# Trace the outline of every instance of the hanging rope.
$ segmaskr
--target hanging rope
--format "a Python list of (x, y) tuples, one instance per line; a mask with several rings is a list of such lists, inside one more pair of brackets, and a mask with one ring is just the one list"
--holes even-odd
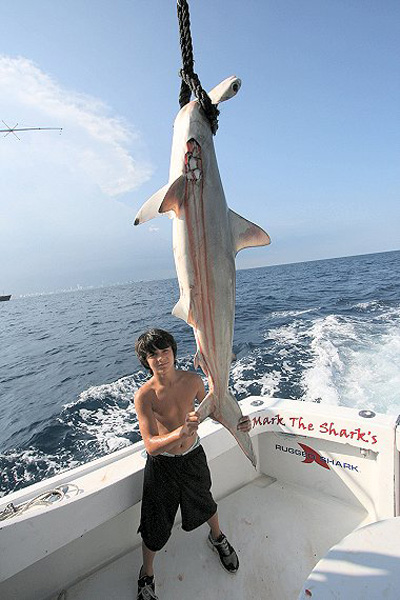
[(177, 9), (179, 26), (182, 61), (183, 66), (179, 73), (182, 79), (179, 100), (181, 108), (190, 101), (192, 93), (196, 96), (202, 109), (209, 120), (212, 132), (215, 136), (218, 128), (218, 119), (219, 111), (214, 103), (213, 105), (208, 95), (202, 87), (198, 76), (194, 71), (194, 62), (192, 41), (190, 29), (190, 21), (189, 8), (187, 0), (177, 0)]

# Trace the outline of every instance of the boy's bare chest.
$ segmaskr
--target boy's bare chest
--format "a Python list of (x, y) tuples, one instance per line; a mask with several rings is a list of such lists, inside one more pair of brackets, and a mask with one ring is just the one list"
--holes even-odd
[(188, 394), (188, 390), (182, 390), (176, 389), (173, 394), (161, 390), (157, 391), (156, 395), (153, 401), (153, 410), (157, 420), (166, 427), (176, 427), (183, 423), (185, 418), (186, 414), (194, 409), (194, 396)]

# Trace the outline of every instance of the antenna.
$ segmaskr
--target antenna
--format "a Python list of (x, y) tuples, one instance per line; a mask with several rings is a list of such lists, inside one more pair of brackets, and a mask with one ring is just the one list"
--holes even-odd
[(4, 125), (5, 125), (7, 129), (0, 129), (0, 133), (5, 133), (4, 137), (7, 137), (11, 132), (19, 141), (20, 139), (18, 136), (15, 132), (28, 131), (51, 130), (57, 130), (61, 132), (63, 128), (55, 127), (32, 127), (18, 128), (18, 122), (14, 127), (10, 127), (3, 119), (2, 121)]

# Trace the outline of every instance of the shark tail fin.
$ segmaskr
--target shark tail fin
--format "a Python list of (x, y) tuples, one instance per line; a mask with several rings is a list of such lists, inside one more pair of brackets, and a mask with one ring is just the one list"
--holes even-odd
[(233, 240), (236, 252), (237, 253), (244, 248), (251, 247), (269, 245), (271, 242), (269, 235), (260, 227), (244, 218), (233, 211), (229, 209), (229, 215)]
[(238, 422), (242, 414), (240, 407), (236, 399), (227, 391), (225, 396), (218, 404), (218, 409), (213, 411), (212, 417), (226, 427), (235, 438), (237, 441), (240, 447), (255, 468), (257, 467), (257, 460), (249, 433), (242, 432), (237, 429)]
[(169, 183), (162, 187), (145, 202), (137, 213), (134, 223), (134, 225), (138, 225), (169, 211), (173, 211), (177, 214), (179, 214), (179, 210), (184, 200), (185, 194), (185, 187), (186, 179), (184, 175), (180, 175), (172, 184)]

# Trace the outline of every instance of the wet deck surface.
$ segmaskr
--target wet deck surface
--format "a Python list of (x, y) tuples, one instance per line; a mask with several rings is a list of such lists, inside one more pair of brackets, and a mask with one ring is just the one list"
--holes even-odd
[[(227, 598), (241, 600), (296, 600), (308, 575), (320, 558), (336, 543), (361, 523), (365, 514), (341, 502), (332, 500), (313, 491), (285, 485), (263, 475), (219, 502), (220, 521), (222, 529), (238, 553), (240, 564), (239, 572), (232, 576), (222, 569), (217, 555), (207, 545), (208, 526), (204, 525), (194, 532), (186, 533), (177, 524), (166, 547), (157, 555), (155, 563), (156, 577), (156, 590), (160, 600), (210, 600)], [(69, 588), (65, 600), (136, 600), (137, 576), (142, 562), (140, 547)]]

